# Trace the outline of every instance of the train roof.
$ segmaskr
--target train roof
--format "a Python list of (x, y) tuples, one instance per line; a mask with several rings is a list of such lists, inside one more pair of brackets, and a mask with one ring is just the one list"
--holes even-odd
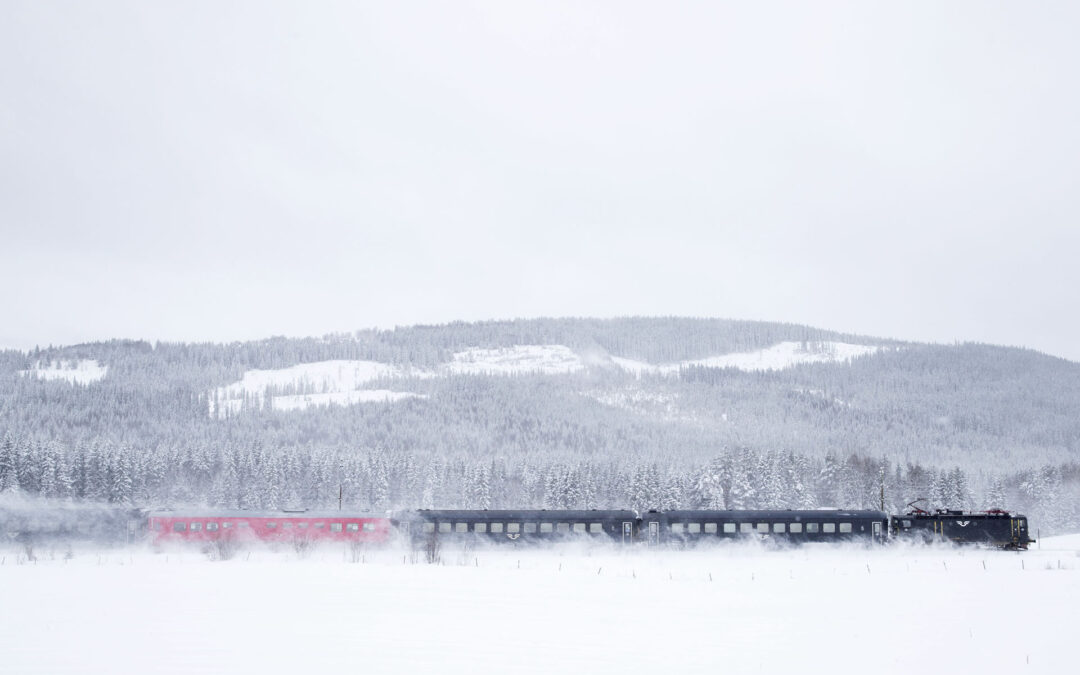
[(246, 518), (269, 519), (326, 519), (387, 518), (385, 513), (342, 511), (258, 511), (233, 509), (219, 510), (212, 509), (198, 508), (196, 509), (157, 510), (149, 512), (149, 517), (158, 518)]
[(540, 520), (547, 519), (551, 520), (564, 519), (576, 520), (621, 519), (632, 520), (637, 518), (636, 512), (631, 510), (550, 510), (538, 509), (486, 510), (459, 510), (423, 509), (412, 512), (423, 518), (471, 519), (514, 520)]
[[(887, 519), (888, 515), (883, 511), (876, 510), (842, 509), (788, 510), (759, 510), (674, 510), (655, 512), (658, 516), (665, 518), (692, 519), (766, 519), (789, 518), (801, 520), (812, 519), (836, 519), (840, 518)], [(642, 519), (647, 519), (653, 512), (642, 514)]]

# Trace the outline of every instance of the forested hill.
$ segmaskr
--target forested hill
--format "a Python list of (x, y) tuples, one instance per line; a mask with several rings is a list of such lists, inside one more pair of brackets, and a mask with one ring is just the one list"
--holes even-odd
[[(239, 500), (222, 482), (259, 483), (239, 474), (254, 471), (285, 500), (320, 501), (317, 488), (339, 480), (354, 460), (369, 493), (356, 495), (357, 502), (394, 501), (389, 494), (370, 495), (383, 462), (404, 476), (387, 478), (397, 500), (460, 505), (493, 490), (508, 499), (551, 502), (551, 490), (570, 489), (572, 502), (608, 490), (612, 500), (635, 489), (641, 504), (670, 492), (679, 503), (712, 499), (728, 504), (738, 490), (720, 479), (719, 496), (705, 497), (700, 482), (725, 461), (771, 463), (772, 469), (746, 467), (750, 503), (765, 504), (764, 493), (818, 490), (829, 461), (868, 476), (888, 465), (891, 481), (906, 481), (911, 469), (935, 476), (960, 471), (961, 498), (973, 502), (994, 486), (1019, 492), (1022, 480), (1049, 481), (1059, 493), (1069, 491), (1080, 446), (1080, 364), (1026, 350), (975, 344), (929, 345), (843, 334), (791, 324), (679, 318), (550, 319), (423, 326), (303, 339), (278, 338), (235, 344), (186, 344), (116, 341), (0, 354), (0, 490), (96, 496), (87, 494), (86, 468), (120, 461), (130, 478), (117, 478), (123, 499), (140, 500), (125, 480), (142, 481), (142, 499)], [(461, 476), (462, 484), (432, 486), (427, 472)], [(785, 488), (763, 484), (768, 471), (787, 473)], [(870, 501), (871, 485), (853, 489), (849, 500)], [(628, 485), (640, 471), (652, 476), (644, 487)], [(797, 498), (808, 504), (834, 497), (816, 494)], [(589, 480), (627, 484), (589, 488)], [(939, 488), (897, 487), (897, 492)], [(316, 466), (332, 456), (332, 468)]]

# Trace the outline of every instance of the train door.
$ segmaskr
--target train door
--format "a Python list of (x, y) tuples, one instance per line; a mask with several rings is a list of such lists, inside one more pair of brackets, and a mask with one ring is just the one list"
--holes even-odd
[(648, 541), (649, 545), (659, 545), (659, 521), (648, 521)]
[(622, 544), (629, 544), (633, 542), (633, 521), (624, 521), (622, 524)]
[(882, 540), (882, 523), (879, 521), (874, 521), (872, 524), (872, 535), (874, 541), (880, 543)]

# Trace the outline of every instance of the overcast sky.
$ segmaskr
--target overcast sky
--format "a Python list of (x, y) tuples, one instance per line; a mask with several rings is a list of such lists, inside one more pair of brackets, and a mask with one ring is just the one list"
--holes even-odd
[(1077, 2), (780, 3), (396, 2), (4, 2), (0, 11), (0, 345), (19, 348), (121, 337), (160, 340), (229, 340), (477, 319), (546, 316), (688, 315), (788, 321), (885, 337), (946, 342), (970, 340), (1029, 347), (1080, 361), (1080, 72), (1080, 13)]

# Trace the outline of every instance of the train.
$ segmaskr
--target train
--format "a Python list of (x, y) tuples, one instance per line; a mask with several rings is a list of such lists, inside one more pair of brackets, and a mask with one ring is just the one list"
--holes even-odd
[(896, 541), (929, 542), (938, 540), (1024, 551), (1032, 542), (1026, 516), (995, 509), (981, 512), (939, 510), (932, 513), (917, 508), (897, 517), (878, 510), (815, 509), (811, 510), (652, 510), (641, 513), (628, 509), (604, 510), (447, 510), (421, 509), (384, 514), (339, 511), (335, 512), (160, 511), (148, 513), (147, 526), (152, 543), (215, 541), (224, 538), (258, 541), (309, 540), (386, 544), (395, 534), (415, 546), (428, 546), (435, 542), (456, 543), (483, 542), (524, 545), (567, 540), (597, 540), (653, 546), (689, 546), (711, 541), (730, 541), (752, 539), (791, 544), (853, 541), (880, 544)]
[(688, 547), (708, 542), (754, 539), (774, 543), (797, 544), (853, 541), (880, 544), (909, 541), (917, 543), (943, 541), (1025, 551), (1033, 542), (1027, 517), (998, 509), (983, 511), (936, 510), (932, 512), (913, 507), (902, 515), (889, 515), (885, 511), (840, 509), (792, 510), (541, 510), (534, 509), (502, 510), (424, 509), (390, 512), (318, 511), (256, 511), (204, 509), (171, 509), (148, 511), (140, 509), (66, 504), (57, 507), (0, 508), (0, 533), (12, 542), (26, 546), (81, 542), (110, 545), (148, 541), (156, 547), (172, 543), (253, 542), (347, 542), (382, 546), (397, 538), (416, 546), (481, 542), (522, 545), (571, 540), (603, 540), (629, 545)]

